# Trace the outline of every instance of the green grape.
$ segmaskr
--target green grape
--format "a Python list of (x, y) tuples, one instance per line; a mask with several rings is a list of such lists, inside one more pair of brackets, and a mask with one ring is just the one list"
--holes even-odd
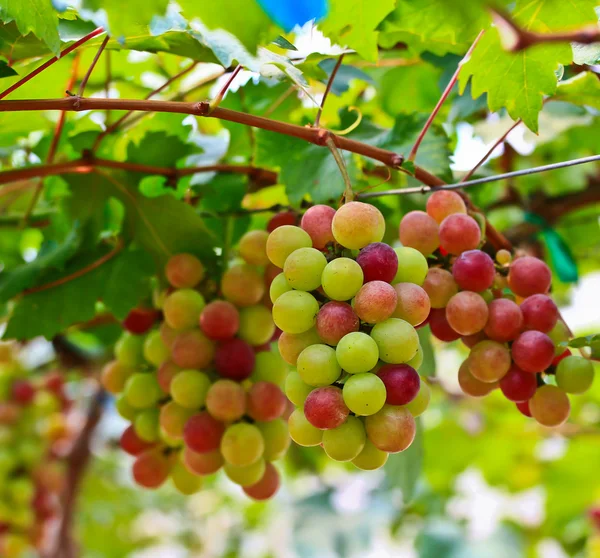
[(255, 346), (262, 345), (270, 341), (275, 331), (275, 326), (271, 312), (265, 305), (256, 305), (240, 309), (239, 314), (239, 325), (238, 336), (251, 345)]
[(272, 310), (274, 323), (284, 332), (291, 334), (300, 334), (312, 328), (315, 324), (316, 320), (316, 316), (319, 310), (319, 305), (316, 299), (309, 293), (301, 291), (290, 291), (281, 295), (275, 302)]
[(408, 283), (413, 283), (422, 287), (428, 272), (428, 266), (426, 258), (422, 253), (415, 249), (410, 247), (400, 247), (394, 249), (398, 257), (398, 270), (392, 284), (403, 282)]
[(162, 396), (162, 391), (159, 385), (155, 374), (151, 373), (135, 373), (127, 380), (124, 393), (128, 404), (135, 409), (144, 409), (152, 407), (156, 405)]
[(29, 477), (19, 477), (18, 478), (12, 479), (7, 486), (7, 490), (10, 498), (16, 505), (29, 505), (33, 499), (35, 494), (35, 485)]
[(387, 394), (385, 384), (377, 375), (368, 372), (354, 375), (349, 378), (345, 383), (343, 389), (343, 398), (345, 403), (350, 410), (357, 415), (364, 416), (371, 415), (379, 411), (385, 403)]
[(182, 495), (190, 495), (196, 493), (201, 490), (203, 482), (202, 477), (194, 474), (185, 467), (181, 459), (177, 459), (170, 472), (170, 476), (174, 486)]
[(285, 362), (279, 354), (275, 351), (261, 351), (256, 354), (255, 365), (250, 379), (254, 382), (265, 381), (281, 386), (285, 383), (287, 374), (287, 367)]
[(132, 368), (139, 367), (143, 362), (143, 349), (144, 337), (133, 335), (129, 333), (123, 333), (115, 345), (114, 350), (116, 359), (123, 365)]
[(186, 423), (196, 411), (182, 407), (172, 400), (160, 408), (159, 421), (160, 427), (167, 436), (175, 440), (181, 439), (183, 436), (183, 432)]
[(557, 386), (549, 385), (545, 385), (538, 388), (534, 395), (529, 401), (529, 409), (534, 419), (539, 423), (548, 427), (554, 427), (559, 426), (566, 421), (570, 413), (570, 404), (569, 399), (565, 392)]
[(259, 422), (255, 423), (261, 433), (265, 443), (265, 447), (263, 456), (265, 460), (270, 461), (276, 460), (282, 458), (285, 454), (291, 442), (287, 423), (281, 419), (277, 419), (267, 422)]
[(269, 264), (269, 260), (266, 253), (266, 244), (268, 239), (269, 233), (263, 230), (253, 230), (245, 233), (240, 240), (239, 245), (239, 251), (240, 255), (248, 264), (260, 266), (265, 266)]
[(297, 370), (303, 382), (311, 386), (316, 387), (330, 385), (338, 379), (341, 373), (341, 369), (336, 356), (336, 351), (332, 348), (323, 344), (316, 344), (308, 347), (301, 352), (297, 362)]
[(364, 276), (362, 269), (356, 261), (345, 257), (334, 259), (326, 265), (323, 271), (321, 280), (323, 289), (326, 294), (330, 299), (338, 301), (347, 301), (354, 297), (363, 284)]
[(186, 330), (198, 326), (200, 315), (206, 304), (204, 297), (198, 292), (192, 289), (181, 289), (173, 292), (167, 297), (164, 303), (163, 310), (165, 320), (168, 326), (175, 330)]
[(431, 396), (431, 392), (430, 388), (426, 382), (421, 381), (419, 391), (414, 399), (403, 407), (409, 410), (413, 417), (417, 417), (421, 415), (427, 408), (429, 404)]
[(170, 393), (176, 403), (185, 408), (190, 409), (198, 409), (202, 407), (206, 400), (206, 396), (211, 384), (209, 377), (205, 373), (194, 370), (183, 370), (175, 375), (170, 384)]
[(234, 265), (227, 270), (223, 275), (221, 282), (221, 290), (225, 299), (239, 307), (244, 307), (258, 304), (263, 297), (265, 292), (264, 276), (256, 269), (248, 265)]
[(320, 445), (322, 441), (323, 431), (318, 429), (308, 422), (302, 409), (297, 409), (293, 411), (288, 420), (289, 433), (292, 440), (301, 446), (308, 447)]
[(288, 283), (292, 288), (303, 291), (311, 291), (320, 287), (321, 283), (321, 277), (327, 261), (323, 253), (313, 248), (300, 248), (291, 253), (287, 258), (284, 265), (284, 275)]
[(266, 251), (269, 259), (276, 267), (283, 268), (286, 260), (291, 253), (298, 249), (306, 247), (312, 247), (312, 240), (306, 231), (299, 227), (289, 225), (285, 225), (277, 228), (271, 232), (266, 244)]
[(389, 455), (388, 453), (377, 448), (371, 441), (367, 439), (363, 449), (359, 455), (352, 460), (352, 462), (358, 469), (369, 471), (381, 468), (387, 461)]
[(101, 382), (104, 389), (113, 394), (117, 394), (123, 391), (125, 383), (134, 371), (134, 369), (124, 365), (116, 360), (112, 360), (103, 367), (101, 375)]
[(280, 296), (286, 292), (293, 290), (285, 277), (284, 273), (279, 273), (273, 280), (270, 285), (269, 294), (271, 302), (274, 303)]
[(132, 421), (134, 420), (136, 414), (136, 410), (128, 403), (126, 395), (123, 393), (115, 399), (115, 406), (117, 411), (121, 417), (127, 420)]
[(415, 328), (405, 321), (397, 318), (392, 318), (375, 325), (371, 332), (371, 336), (377, 345), (379, 352), (379, 358), (385, 362), (395, 364), (404, 363), (412, 359), (416, 354), (419, 344), (419, 338)]
[(155, 330), (148, 334), (144, 343), (143, 352), (145, 360), (149, 363), (157, 367), (170, 358), (170, 352), (163, 342), (159, 331)]
[(555, 355), (557, 356), (561, 355), (565, 351), (565, 347), (561, 345), (569, 340), (570, 336), (569, 330), (565, 322), (559, 319), (553, 329), (547, 334), (555, 345)]
[(405, 363), (407, 364), (416, 370), (419, 370), (423, 362), (424, 357), (423, 353), (423, 349), (420, 343), (418, 344), (416, 355)]
[(579, 356), (568, 356), (559, 362), (556, 371), (556, 384), (567, 393), (578, 394), (584, 393), (591, 387), (594, 377), (594, 368), (591, 361)]
[(366, 435), (364, 426), (361, 420), (353, 416), (349, 416), (345, 422), (336, 428), (329, 430), (323, 431), (323, 447), (327, 455), (332, 459), (339, 461), (350, 461), (356, 458), (364, 448), (366, 440)]
[(278, 343), (279, 352), (284, 361), (291, 365), (296, 366), (299, 354), (307, 347), (314, 344), (319, 344), (323, 342), (318, 335), (315, 328), (312, 328), (300, 334), (294, 334), (282, 333), (279, 338)]
[(26, 507), (26, 508), (17, 509), (13, 509), (10, 520), (11, 525), (16, 528), (20, 530), (28, 530), (32, 528), (35, 522), (35, 515), (34, 511), (30, 508)]
[(136, 415), (134, 422), (134, 429), (139, 438), (147, 442), (156, 442), (159, 438), (159, 410), (155, 408), (151, 409), (147, 409), (140, 412)]
[(255, 462), (249, 465), (241, 466), (236, 466), (229, 463), (225, 463), (224, 470), (227, 476), (231, 481), (240, 486), (250, 486), (256, 484), (261, 479), (265, 472), (266, 464), (264, 459), (260, 458)]
[(239, 466), (245, 466), (250, 465), (260, 459), (264, 452), (265, 445), (264, 440), (260, 431), (255, 425), (242, 422), (230, 426), (226, 429), (221, 441), (221, 452), (226, 462), (232, 465)]
[(373, 369), (377, 364), (379, 357), (379, 351), (376, 342), (368, 334), (360, 332), (353, 332), (344, 336), (339, 342), (335, 350), (336, 354), (337, 360), (342, 369), (351, 374), (355, 374), (367, 372)]
[(305, 383), (297, 370), (293, 370), (288, 373), (285, 384), (285, 393), (289, 400), (297, 407), (303, 407), (306, 399), (313, 388), (313, 387)]

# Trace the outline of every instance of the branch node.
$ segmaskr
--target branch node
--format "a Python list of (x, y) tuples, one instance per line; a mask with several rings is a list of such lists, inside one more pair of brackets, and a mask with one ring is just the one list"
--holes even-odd
[(400, 154), (395, 154), (391, 159), (391, 167), (396, 169), (401, 167), (405, 160), (404, 156)]
[(328, 142), (332, 137), (332, 133), (325, 129), (320, 128), (316, 130), (315, 139), (315, 143), (320, 146), (327, 146)]
[(206, 116), (210, 115), (213, 109), (211, 106), (210, 102), (206, 101), (199, 101), (194, 107), (194, 111), (200, 116)]

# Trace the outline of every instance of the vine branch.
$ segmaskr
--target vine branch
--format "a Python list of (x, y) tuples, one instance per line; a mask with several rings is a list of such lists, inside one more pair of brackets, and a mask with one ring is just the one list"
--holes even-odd
[(334, 81), (338, 71), (342, 63), (345, 53), (342, 53), (339, 57), (334, 67), (330, 76), (319, 108), (316, 116), (315, 121), (314, 127), (318, 128), (320, 124), (320, 119), (328, 96), (331, 90)]
[(108, 34), (104, 39), (95, 55), (89, 68), (83, 78), (80, 85), (78, 92), (78, 97), (83, 97), (84, 91), (90, 77), (94, 70), (97, 63), (109, 40)]

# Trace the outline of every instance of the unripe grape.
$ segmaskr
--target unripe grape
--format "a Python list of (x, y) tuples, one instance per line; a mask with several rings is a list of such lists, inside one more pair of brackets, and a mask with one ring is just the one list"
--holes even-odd
[(263, 457), (267, 461), (271, 461), (279, 459), (284, 456), (291, 442), (289, 435), (287, 422), (281, 419), (277, 419), (267, 422), (257, 422), (256, 425), (260, 431), (264, 440), (265, 446)]
[(205, 270), (203, 265), (200, 260), (191, 254), (186, 253), (182, 253), (171, 256), (168, 261), (165, 268), (165, 274), (170, 284), (175, 288), (184, 289), (194, 288), (203, 279)]
[(414, 326), (421, 324), (428, 318), (431, 308), (430, 300), (425, 290), (416, 284), (400, 282), (394, 285), (397, 296), (397, 304), (392, 317), (402, 319)]
[(273, 231), (277, 228), (282, 226), (287, 225), (295, 226), (298, 220), (298, 216), (295, 211), (288, 210), (290, 211), (279, 212), (272, 216), (268, 223), (266, 228), (269, 233)]
[(351, 306), (347, 303), (332, 301), (322, 306), (317, 315), (316, 324), (317, 333), (321, 340), (330, 345), (336, 346), (341, 338), (349, 333), (358, 331), (360, 326), (360, 320)]
[(415, 329), (407, 322), (403, 320), (395, 318), (391, 318), (375, 325), (371, 332), (371, 337), (377, 345), (380, 359), (387, 363), (397, 364), (406, 362), (415, 356), (419, 343), (419, 338)]
[(340, 301), (346, 301), (354, 297), (363, 284), (364, 275), (361, 267), (357, 262), (349, 258), (342, 257), (334, 259), (326, 265), (323, 271), (321, 280), (323, 289), (326, 295), (333, 300)]
[(115, 407), (120, 416), (125, 419), (129, 421), (133, 421), (135, 417), (136, 413), (136, 409), (129, 404), (125, 393), (123, 393), (115, 399)]
[(203, 411), (192, 416), (185, 425), (183, 434), (185, 443), (193, 452), (202, 453), (212, 452), (219, 449), (222, 436), (225, 430), (225, 425), (215, 419), (207, 412)]
[(426, 258), (416, 249), (407, 246), (405, 247), (395, 248), (394, 250), (398, 258), (398, 270), (392, 282), (393, 284), (401, 282), (412, 283), (422, 287), (428, 272), (428, 264)]
[(267, 231), (257, 230), (253, 230), (244, 234), (240, 240), (239, 245), (239, 254), (246, 263), (257, 266), (265, 266), (270, 262), (266, 252), (266, 245), (269, 234)]
[(456, 282), (461, 289), (476, 292), (484, 291), (493, 285), (496, 273), (494, 263), (491, 257), (481, 250), (469, 250), (460, 254), (453, 264), (452, 269), (452, 274)]
[(465, 360), (461, 365), (458, 372), (458, 383), (464, 393), (472, 397), (481, 397), (485, 396), (498, 387), (498, 381), (484, 382), (478, 379), (471, 373), (469, 365), (469, 360)]
[(432, 308), (429, 315), (428, 321), (432, 334), (438, 339), (445, 342), (450, 342), (459, 339), (461, 335), (453, 330), (447, 321), (445, 308), (436, 309)]
[(316, 299), (309, 293), (301, 291), (291, 291), (283, 294), (275, 301), (273, 308), (273, 319), (276, 326), (286, 333), (297, 334), (302, 333), (312, 328), (315, 324), (316, 320), (316, 316), (319, 310), (319, 305)]
[(591, 361), (579, 356), (568, 356), (559, 362), (556, 371), (556, 381), (558, 386), (567, 393), (580, 394), (585, 392), (591, 387), (594, 377), (594, 368)]
[(369, 204), (358, 202), (350, 202), (345, 204), (340, 208), (336, 212), (332, 222), (332, 230), (335, 240), (344, 247), (354, 250), (360, 249), (371, 243), (381, 241), (385, 232), (385, 221), (383, 216), (377, 208)]
[(316, 387), (330, 385), (338, 379), (341, 373), (341, 364), (336, 356), (336, 350), (324, 344), (315, 344), (308, 347), (301, 352), (297, 360), (297, 369), (300, 376), (306, 384)]
[(384, 281), (390, 284), (394, 279), (398, 270), (398, 257), (395, 251), (391, 247), (384, 243), (380, 242), (376, 242), (368, 245), (362, 249), (356, 258), (356, 262), (360, 265), (364, 275), (364, 282), (377, 281)]
[(124, 333), (115, 344), (114, 352), (116, 358), (122, 365), (134, 368), (140, 366), (143, 362), (143, 349), (144, 337), (132, 335), (128, 333)]
[(137, 484), (146, 488), (153, 489), (157, 488), (163, 484), (167, 479), (169, 475), (171, 467), (168, 459), (161, 451), (152, 449), (139, 455), (135, 461), (132, 468), (133, 478)]
[(309, 208), (302, 217), (300, 227), (308, 233), (312, 241), (312, 245), (319, 250), (323, 250), (329, 242), (334, 242), (334, 238), (332, 230), (332, 222), (336, 213), (335, 209), (325, 205), (316, 205)]
[(532, 330), (522, 333), (513, 343), (511, 349), (513, 361), (522, 369), (527, 372), (539, 372), (543, 371), (550, 366), (554, 357), (554, 346), (551, 340), (545, 333)]
[(231, 481), (240, 486), (249, 486), (255, 484), (263, 477), (265, 470), (265, 460), (261, 458), (251, 464), (242, 466), (236, 466), (229, 463), (225, 463), (224, 468), (224, 472)]
[(223, 275), (221, 282), (221, 290), (225, 299), (240, 307), (251, 306), (259, 303), (265, 292), (265, 286), (263, 277), (253, 268), (248, 265), (235, 265), (228, 269)]
[(423, 288), (426, 292), (430, 300), (431, 308), (445, 308), (450, 299), (458, 292), (458, 287), (451, 273), (446, 270), (439, 268), (431, 268), (428, 273), (423, 284)]
[(178, 366), (182, 368), (197, 369), (204, 369), (208, 367), (212, 361), (215, 354), (215, 344), (209, 339), (199, 330), (192, 330), (180, 333), (175, 340), (173, 344), (171, 357), (173, 362)]
[(300, 375), (296, 370), (291, 370), (286, 378), (285, 389), (286, 396), (296, 407), (303, 407), (306, 399), (313, 389), (313, 387), (305, 383), (302, 379)]
[(223, 466), (224, 461), (220, 451), (218, 449), (211, 452), (199, 453), (192, 451), (189, 447), (185, 447), (183, 453), (183, 458), (184, 464), (189, 471), (197, 475), (209, 475), (218, 471)]
[(478, 247), (481, 240), (481, 230), (476, 220), (468, 215), (458, 213), (450, 215), (443, 220), (439, 228), (439, 234), (440, 246), (450, 254), (457, 255), (469, 250), (473, 250)]
[(279, 338), (278, 343), (278, 348), (281, 356), (285, 362), (294, 366), (296, 365), (299, 354), (307, 347), (314, 344), (320, 344), (322, 341), (314, 328), (312, 328), (300, 334), (290, 334), (283, 332)]
[(403, 407), (409, 410), (413, 417), (417, 417), (424, 413), (428, 406), (430, 401), (431, 395), (431, 391), (429, 385), (425, 382), (421, 380), (419, 391), (414, 399)]
[(301, 248), (291, 253), (287, 258), (283, 268), (285, 277), (288, 283), (292, 288), (303, 291), (311, 291), (320, 287), (321, 283), (321, 277), (327, 261), (323, 253), (314, 248)]
[(419, 392), (421, 383), (419, 376), (415, 369), (406, 364), (388, 364), (381, 367), (377, 373), (378, 377), (381, 379), (386, 391), (385, 403), (392, 405), (405, 405), (413, 401)]
[(417, 351), (414, 357), (409, 360), (404, 364), (406, 364), (410, 366), (416, 370), (420, 370), (419, 369), (423, 363), (424, 358), (423, 351), (423, 350), (420, 344), (418, 345)]
[(450, 326), (461, 335), (471, 335), (480, 331), (484, 328), (487, 322), (489, 313), (488, 307), (485, 301), (479, 294), (469, 291), (461, 291), (452, 297), (449, 301), (446, 307), (446, 317)]
[(348, 416), (347, 420), (338, 427), (331, 430), (327, 430), (323, 432), (323, 448), (328, 456), (335, 461), (350, 461), (356, 458), (360, 454), (364, 447), (366, 440), (365, 428), (361, 420), (353, 416)]
[(500, 380), (509, 371), (511, 364), (511, 358), (510, 351), (503, 345), (497, 342), (489, 340), (485, 340), (474, 346), (469, 356), (469, 370), (474, 377), (483, 382), (494, 382)]
[(274, 420), (281, 417), (285, 410), (287, 402), (284, 394), (280, 387), (270, 382), (257, 382), (249, 390), (247, 396), (247, 414), (253, 419), (257, 421), (266, 422)]
[(500, 342), (506, 342), (511, 341), (517, 338), (523, 326), (523, 315), (518, 305), (510, 299), (500, 298), (492, 301), (488, 304), (489, 315), (487, 323), (484, 329), (486, 335), (491, 339)]
[(417, 250), (426, 257), (434, 252), (439, 246), (439, 227), (435, 220), (426, 213), (422, 211), (411, 211), (402, 218), (399, 229), (399, 238), (403, 246), (413, 248)]
[(201, 490), (203, 482), (201, 477), (189, 471), (184, 465), (180, 459), (177, 459), (170, 472), (170, 476), (174, 486), (182, 495), (191, 495), (196, 493)]
[(256, 354), (255, 363), (251, 378), (254, 382), (263, 381), (271, 382), (281, 386), (286, 380), (288, 368), (283, 360), (277, 351), (272, 352), (268, 351), (262, 351)]
[(254, 485), (243, 487), (244, 492), (250, 497), (255, 500), (260, 501), (266, 500), (272, 498), (278, 490), (280, 485), (280, 480), (278, 471), (271, 463), (267, 463), (263, 477)]
[(304, 414), (309, 423), (321, 430), (326, 430), (336, 428), (345, 422), (349, 414), (349, 410), (344, 400), (342, 389), (334, 386), (327, 386), (314, 389), (308, 396), (304, 404)]
[(122, 324), (125, 330), (133, 334), (140, 335), (145, 333), (150, 330), (158, 318), (159, 314), (156, 310), (145, 308), (133, 308), (128, 314)]
[(411, 413), (405, 407), (386, 405), (379, 412), (366, 418), (365, 425), (368, 438), (379, 450), (391, 453), (395, 453), (400, 452), (408, 448), (413, 442), (416, 432), (416, 423)]
[(307, 247), (312, 247), (312, 241), (310, 235), (300, 227), (285, 225), (277, 228), (270, 233), (266, 245), (266, 250), (269, 260), (279, 268), (283, 268), (287, 257), (294, 251), (300, 248)]
[(551, 385), (545, 385), (538, 388), (535, 394), (529, 401), (529, 409), (534, 419), (539, 423), (545, 426), (552, 427), (560, 426), (566, 421), (570, 413), (570, 403), (568, 397), (564, 391), (558, 387)]
[(272, 318), (271, 312), (265, 306), (259, 305), (241, 308), (239, 314), (240, 320), (238, 336), (245, 341), (254, 346), (261, 345), (269, 342), (275, 331), (275, 325)]
[(134, 427), (137, 435), (146, 442), (156, 442), (159, 438), (159, 411), (155, 408), (143, 410), (136, 415), (134, 423)]
[(219, 343), (215, 351), (214, 364), (217, 371), (222, 377), (238, 381), (242, 381), (251, 376), (255, 363), (256, 357), (254, 351), (250, 345), (241, 339), (235, 338)]
[(152, 373), (135, 373), (126, 381), (124, 393), (128, 404), (135, 409), (145, 409), (155, 406), (162, 396), (162, 392), (156, 378), (156, 375)]
[(163, 343), (159, 330), (152, 331), (154, 332), (149, 333), (145, 340), (143, 350), (145, 360), (149, 363), (158, 368), (161, 364), (169, 359), (170, 353), (168, 347)]
[(118, 361), (114, 360), (105, 365), (101, 374), (101, 382), (103, 387), (109, 392), (113, 394), (117, 394), (123, 391), (126, 381), (133, 373), (135, 369), (125, 366)]
[(293, 411), (288, 420), (289, 433), (291, 438), (300, 446), (309, 447), (316, 446), (321, 444), (323, 435), (322, 431), (312, 425), (306, 418), (302, 409), (297, 409)]
[(505, 376), (499, 381), (500, 389), (508, 400), (515, 402), (521, 402), (529, 400), (535, 394), (537, 387), (536, 375), (521, 370), (517, 366), (513, 365)]
[(335, 352), (337, 360), (342, 369), (351, 374), (363, 373), (369, 371), (376, 365), (379, 358), (379, 350), (377, 344), (373, 338), (367, 334), (362, 332), (353, 332), (344, 336), (339, 342), (336, 348)]
[(269, 291), (270, 300), (274, 304), (279, 297), (280, 296), (285, 293), (293, 290), (286, 278), (283, 272), (275, 277), (271, 283)]
[(261, 432), (255, 425), (242, 422), (231, 425), (226, 429), (221, 441), (221, 452), (226, 462), (235, 466), (245, 466), (250, 465), (260, 459), (264, 452), (264, 442)]
[(170, 386), (170, 391), (174, 401), (181, 406), (187, 409), (198, 409), (204, 405), (208, 390), (211, 384), (209, 377), (205, 373), (195, 370), (183, 370), (176, 375), (173, 379)]
[(512, 256), (511, 254), (508, 250), (502, 249), (496, 253), (496, 260), (499, 264), (504, 265), (509, 264), (512, 260)]
[(438, 190), (440, 191), (433, 192), (427, 201), (426, 206), (427, 214), (433, 218), (437, 223), (441, 223), (447, 216), (458, 213), (466, 214), (467, 212), (466, 206), (461, 196), (455, 192), (447, 190)]
[(555, 356), (559, 356), (564, 352), (565, 348), (562, 344), (569, 340), (570, 336), (569, 329), (563, 320), (559, 319), (556, 324), (548, 334), (549, 337), (553, 343), (555, 348)]
[(174, 401), (170, 401), (161, 407), (160, 410), (159, 421), (160, 427), (170, 438), (177, 439), (182, 439), (185, 425), (190, 418), (194, 415), (194, 411), (191, 409), (183, 407)]
[(166, 299), (164, 303), (163, 310), (165, 320), (170, 327), (176, 330), (186, 330), (197, 326), (200, 315), (205, 306), (205, 299), (199, 292), (189, 289), (183, 289), (172, 292)]
[(136, 433), (133, 425), (129, 425), (123, 432), (120, 438), (119, 445), (124, 451), (130, 455), (136, 456), (146, 451), (155, 446), (155, 444), (147, 442), (141, 439)]
[(551, 331), (555, 326), (559, 317), (558, 309), (556, 305), (549, 296), (542, 294), (536, 294), (526, 298), (519, 306), (523, 316), (523, 325), (526, 330), (535, 330), (547, 333)]
[(534, 257), (526, 256), (514, 260), (510, 267), (508, 278), (508, 283), (512, 291), (519, 296), (524, 297), (528, 297), (535, 294), (544, 294), (549, 290), (552, 278), (550, 269), (544, 262)]
[(359, 455), (352, 460), (352, 463), (359, 469), (367, 471), (375, 470), (381, 468), (387, 461), (389, 454), (386, 452), (379, 449), (367, 438), (363, 449)]
[(345, 403), (350, 410), (357, 415), (362, 416), (366, 416), (374, 414), (382, 408), (386, 401), (386, 386), (380, 377), (370, 372), (353, 375), (345, 382), (343, 389), (343, 398)]
[(207, 305), (200, 314), (199, 323), (201, 330), (209, 339), (216, 340), (223, 340), (232, 338), (238, 332), (240, 319), (239, 312), (237, 308), (231, 303), (223, 300), (215, 300)]

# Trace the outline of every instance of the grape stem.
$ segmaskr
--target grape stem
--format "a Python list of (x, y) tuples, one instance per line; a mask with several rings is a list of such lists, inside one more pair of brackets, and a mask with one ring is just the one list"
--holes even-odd
[(82, 98), (85, 91), (85, 88), (92, 73), (96, 66), (99, 59), (107, 44), (110, 37), (107, 35), (104, 39), (94, 57), (91, 64), (83, 78), (80, 84), (77, 96)]
[(343, 52), (339, 57), (334, 67), (327, 83), (325, 91), (319, 108), (316, 116), (315, 121), (314, 127), (319, 129), (321, 116), (328, 96), (332, 87), (334, 81), (337, 73), (342, 63), (344, 56)]

